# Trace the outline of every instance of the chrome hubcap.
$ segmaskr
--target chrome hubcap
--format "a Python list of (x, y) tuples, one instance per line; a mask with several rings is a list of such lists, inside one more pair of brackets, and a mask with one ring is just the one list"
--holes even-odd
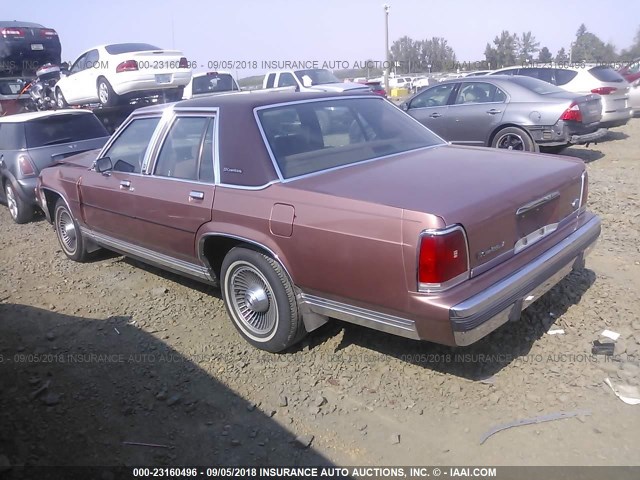
[(103, 104), (108, 102), (109, 95), (106, 84), (102, 83), (100, 83), (99, 88), (99, 96), (100, 100)]
[(7, 204), (12, 218), (17, 218), (18, 214), (18, 208), (16, 199), (13, 190), (11, 186), (7, 185), (6, 190), (6, 194)]
[(261, 272), (251, 265), (243, 262), (231, 272), (229, 283), (230, 300), (234, 311), (243, 328), (248, 330), (248, 333), (261, 337), (267, 336), (277, 324), (277, 306), (272, 289)]
[(75, 226), (71, 217), (66, 211), (62, 211), (59, 215), (57, 225), (60, 238), (64, 248), (71, 253), (75, 252), (77, 240)]
[(516, 134), (508, 134), (501, 136), (497, 143), (497, 147), (502, 149), (515, 150), (521, 151), (525, 150), (525, 143), (522, 137)]

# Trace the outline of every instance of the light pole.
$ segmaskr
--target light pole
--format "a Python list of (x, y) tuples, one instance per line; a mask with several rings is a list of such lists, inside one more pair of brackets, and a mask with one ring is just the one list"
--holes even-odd
[(391, 5), (385, 4), (383, 6), (385, 14), (385, 59), (384, 80), (385, 90), (389, 95), (389, 71), (390, 67), (389, 50), (388, 20), (389, 16), (390, 6)]

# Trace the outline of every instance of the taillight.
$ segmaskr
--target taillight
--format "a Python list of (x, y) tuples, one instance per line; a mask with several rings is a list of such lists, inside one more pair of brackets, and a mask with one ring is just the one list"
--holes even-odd
[(592, 88), (591, 93), (602, 95), (608, 95), (616, 91), (618, 89), (615, 87), (599, 87), (594, 89), (593, 90)]
[(1, 28), (0, 31), (0, 35), (1, 35), (6, 38), (10, 36), (15, 37), (24, 37), (25, 35), (25, 30), (20, 28), (11, 27), (7, 27), (5, 28)]
[(453, 286), (468, 278), (468, 272), (469, 268), (466, 237), (463, 229), (459, 225), (443, 230), (425, 231), (421, 236), (418, 259), (418, 291), (430, 293), (441, 291)]
[(560, 118), (561, 120), (570, 121), (582, 122), (582, 114), (577, 103), (572, 102), (569, 108), (562, 114)]
[(41, 29), (40, 32), (40, 36), (48, 38), (55, 37), (59, 36), (58, 35), (56, 31), (52, 29)]
[(189, 68), (189, 64), (188, 61), (186, 57), (181, 57), (179, 63), (179, 68)]
[(22, 154), (18, 156), (18, 165), (21, 173), (23, 177), (34, 176), (36, 175), (36, 171), (34, 166), (30, 159), (27, 155)]
[(116, 68), (116, 73), (119, 73), (129, 71), (137, 71), (138, 69), (138, 65), (136, 61), (134, 60), (128, 60), (119, 64)]

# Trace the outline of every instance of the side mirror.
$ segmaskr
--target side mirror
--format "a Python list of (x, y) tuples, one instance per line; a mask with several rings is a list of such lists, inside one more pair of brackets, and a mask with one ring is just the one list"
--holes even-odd
[(409, 109), (409, 104), (407, 102), (403, 102), (400, 106), (400, 108), (404, 111), (408, 111)]
[(103, 158), (98, 158), (94, 163), (94, 167), (93, 167), (96, 172), (106, 174), (104, 173), (109, 172), (113, 169), (113, 165), (111, 160), (110, 157), (101, 157)]
[(68, 71), (69, 69), (69, 63), (67, 62), (62, 62), (60, 65), (60, 69), (63, 71)]
[(304, 75), (302, 78), (302, 82), (304, 87), (311, 87), (313, 84), (312, 78), (307, 75)]

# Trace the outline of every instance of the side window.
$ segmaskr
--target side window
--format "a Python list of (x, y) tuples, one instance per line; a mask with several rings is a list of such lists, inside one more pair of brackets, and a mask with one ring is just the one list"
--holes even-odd
[(99, 59), (99, 55), (98, 50), (95, 50), (95, 49), (88, 52), (84, 61), (84, 64), (83, 69), (92, 68), (96, 68)]
[(80, 56), (72, 66), (70, 70), (71, 75), (72, 74), (77, 73), (83, 70), (84, 70), (88, 54), (88, 53), (83, 54), (85, 55)]
[(209, 123), (201, 150), (199, 170), (199, 179), (201, 182), (214, 183), (214, 163), (213, 150), (214, 146), (213, 143), (215, 123), (216, 119), (212, 119)]
[(275, 74), (276, 73), (272, 73), (268, 75), (266, 84), (266, 88), (271, 88), (274, 86)]
[(198, 179), (198, 162), (202, 143), (209, 117), (178, 117), (173, 124), (161, 148), (155, 168), (154, 175), (194, 181)]
[(521, 68), (517, 74), (539, 79), (549, 83), (553, 83), (553, 69), (549, 68)]
[(0, 126), (0, 150), (17, 150), (25, 148), (25, 142), (24, 123), (2, 123)]
[(284, 72), (280, 74), (280, 75), (278, 83), (278, 86), (282, 87), (293, 86), (297, 86), (297, 83), (292, 73), (286, 72)]
[(627, 73), (634, 74), (640, 72), (640, 62), (635, 62), (629, 66), (628, 71)]
[(577, 71), (566, 69), (555, 69), (555, 83), (558, 87), (566, 84), (573, 80), (577, 75)]
[(472, 83), (463, 83), (456, 98), (456, 104), (476, 103), (499, 102), (504, 102), (506, 99), (506, 95), (493, 84), (482, 82), (474, 82)]
[(501, 75), (515, 75), (519, 74), (519, 69), (515, 68), (506, 70), (496, 72), (496, 74)]
[(453, 89), (455, 87), (456, 83), (447, 83), (449, 84), (439, 85), (428, 89), (419, 95), (411, 101), (410, 108), (438, 107), (446, 105)]
[(113, 165), (113, 170), (134, 173), (140, 173), (143, 159), (149, 145), (152, 136), (159, 122), (159, 117), (134, 120), (119, 134), (107, 151), (104, 156), (110, 157)]

